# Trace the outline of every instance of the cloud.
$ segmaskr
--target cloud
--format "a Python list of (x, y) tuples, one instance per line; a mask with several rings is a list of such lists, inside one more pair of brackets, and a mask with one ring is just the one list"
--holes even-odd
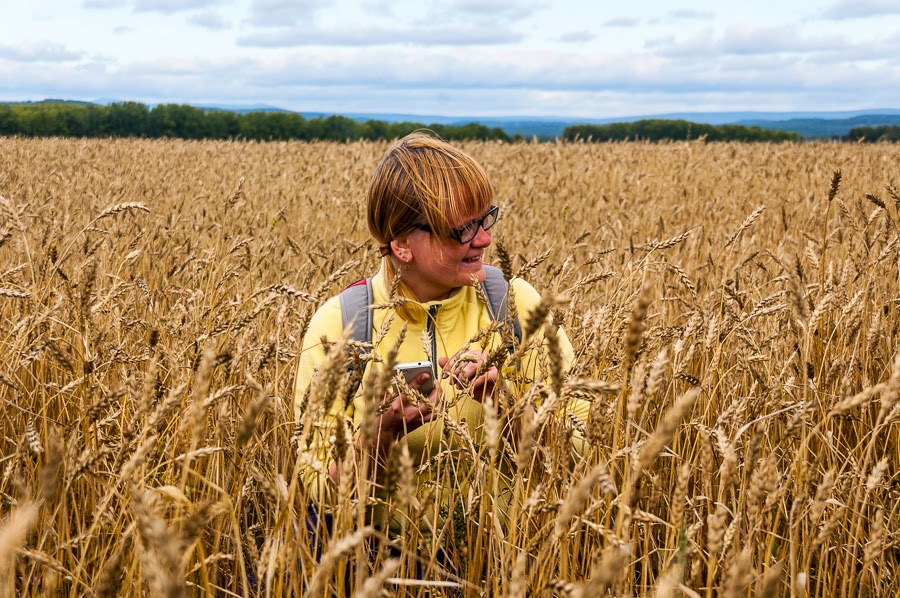
[(200, 13), (191, 16), (187, 21), (191, 24), (212, 31), (219, 31), (226, 30), (231, 28), (231, 23), (223, 18), (221, 14), (211, 11)]
[(492, 17), (502, 17), (514, 20), (520, 20), (529, 17), (537, 10), (543, 6), (539, 3), (533, 1), (511, 0), (453, 0), (446, 5), (450, 12), (458, 16), (461, 13)]
[(222, 0), (134, 0), (133, 6), (135, 12), (158, 12), (164, 14), (173, 14), (177, 12), (187, 11), (206, 8), (219, 4)]
[(481, 27), (473, 26), (455, 27), (444, 25), (439, 27), (382, 28), (327, 30), (308, 27), (302, 27), (255, 33), (238, 38), (237, 42), (239, 46), (262, 47), (292, 47), (316, 45), (331, 46), (369, 46), (402, 45), (432, 46), (441, 45), (461, 46), (466, 45), (498, 45), (516, 42), (522, 39), (522, 35), (501, 27)]
[(823, 15), (826, 19), (839, 20), (847, 19), (864, 18), (888, 15), (900, 15), (900, 4), (895, 0), (840, 0), (827, 9)]
[(273, 86), (343, 85), (362, 86), (369, 89), (432, 89), (437, 90), (488, 89), (560, 91), (575, 90), (605, 91), (615, 89), (657, 88), (667, 85), (686, 88), (696, 87), (699, 76), (688, 69), (665, 70), (665, 61), (656, 58), (608, 54), (531, 52), (513, 51), (478, 55), (431, 48), (413, 54), (401, 49), (383, 48), (360, 50), (345, 48), (325, 55), (307, 50), (275, 59), (261, 61), (243, 84), (263, 88)]
[(597, 54), (593, 52), (525, 52), (514, 50), (484, 56), (461, 53), (455, 49), (427, 48), (415, 53), (393, 47), (372, 48), (337, 48), (326, 54), (312, 48), (274, 54), (262, 59), (228, 57), (211, 60), (170, 58), (126, 64), (55, 65), (37, 70), (25, 64), (0, 64), (0, 78), (15, 82), (0, 93), (13, 99), (26, 97), (113, 98), (146, 102), (268, 104), (291, 109), (331, 112), (400, 112), (412, 114), (476, 115), (506, 114), (607, 116), (645, 114), (691, 110), (787, 107), (825, 101), (846, 106), (859, 105), (861, 97), (867, 102), (889, 104), (900, 84), (900, 74), (887, 68), (877, 71), (878, 85), (865, 82), (872, 78), (840, 69), (838, 82), (825, 76), (812, 78), (805, 69), (780, 63), (774, 73), (763, 56), (732, 56), (720, 68), (691, 61), (679, 62), (638, 54)]
[(392, 18), (396, 16), (396, 8), (392, 0), (361, 0), (360, 6), (362, 10), (369, 14), (383, 16)]
[(293, 27), (299, 23), (311, 21), (316, 13), (329, 4), (324, 0), (253, 0), (251, 6), (250, 21), (252, 25), (263, 27)]
[(223, 57), (212, 59), (184, 58), (169, 58), (137, 62), (115, 68), (116, 76), (123, 76), (144, 79), (166, 80), (192, 78), (202, 80), (208, 77), (217, 78), (224, 77), (228, 80), (234, 80), (239, 72), (252, 72), (258, 65), (257, 61), (242, 57)]
[(558, 40), (565, 43), (582, 43), (591, 41), (596, 38), (595, 34), (586, 30), (580, 30), (578, 31), (573, 31), (565, 33), (559, 36)]
[(704, 11), (684, 9), (670, 11), (664, 16), (649, 18), (646, 22), (651, 25), (670, 25), (687, 21), (710, 21), (715, 18), (715, 14), (710, 11)]
[(201, 9), (221, 4), (225, 0), (84, 0), (81, 5), (85, 8), (102, 10), (131, 7), (136, 12), (156, 12), (169, 15), (179, 12)]
[(703, 11), (683, 9), (681, 10), (674, 10), (669, 12), (668, 14), (671, 20), (712, 20), (714, 17), (714, 13), (710, 11)]
[(63, 46), (51, 42), (43, 41), (41, 42), (26, 42), (16, 46), (0, 45), (0, 59), (5, 59), (17, 62), (68, 62), (80, 60), (84, 54), (69, 50)]
[(749, 54), (767, 55), (785, 53), (804, 53), (833, 50), (846, 44), (845, 38), (838, 36), (806, 36), (799, 34), (794, 27), (757, 27), (741, 25), (728, 27), (720, 36), (710, 29), (702, 31), (687, 39), (680, 40), (670, 37), (647, 41), (646, 47), (664, 56), (682, 58), (694, 56), (700, 56), (712, 58), (718, 55)]
[(127, 7), (129, 1), (125, 0), (85, 0), (82, 4), (83, 7), (89, 9), (103, 9), (122, 8)]
[(613, 27), (620, 27), (627, 28), (636, 27), (640, 25), (642, 21), (638, 18), (628, 17), (616, 17), (618, 18), (609, 19), (603, 23), (604, 26)]

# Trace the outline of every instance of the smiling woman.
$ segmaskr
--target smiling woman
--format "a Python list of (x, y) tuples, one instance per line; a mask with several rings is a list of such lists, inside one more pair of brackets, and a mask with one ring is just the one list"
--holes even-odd
[(415, 134), (405, 138), (388, 152), (376, 169), (369, 194), (369, 227), (372, 234), (381, 244), (386, 270), (392, 278), (400, 267), (401, 295), (421, 302), (447, 298), (454, 289), (470, 284), (473, 278), (481, 283), (485, 276), (481, 259), (485, 249), (491, 244), (490, 228), (496, 220), (499, 208), (490, 205), (493, 192), (484, 170), (469, 156), (453, 147), (422, 134)]
[[(366, 281), (371, 309), (366, 337), (375, 341), (353, 357), (348, 374), (345, 327), (358, 313), (348, 313), (341, 296), (329, 300), (314, 314), (304, 340), (295, 384), (294, 411), (313, 465), (303, 473), (310, 500), (326, 511), (348, 475), (359, 493), (369, 484), (384, 505), (392, 500), (383, 481), (392, 453), (407, 451), (412, 467), (419, 468), (438, 452), (459, 450), (458, 442), (448, 442), (445, 429), (480, 446), (487, 409), (496, 420), (500, 393), (514, 402), (518, 389), (511, 383), (514, 373), (531, 372), (516, 379), (532, 379), (545, 342), (539, 325), (515, 341), (502, 313), (518, 314), (524, 319), (542, 303), (539, 293), (522, 279), (505, 280), (498, 270), (482, 263), (501, 209), (492, 203), (493, 191), (484, 170), (470, 155), (424, 133), (413, 133), (392, 145), (377, 166), (368, 191), (368, 227), (383, 253), (381, 271)], [(416, 497), (431, 512), (455, 512), (447, 497), (466, 497), (465, 489), (445, 486), (436, 498), (432, 490)], [(431, 362), (431, 368), (404, 383), (392, 376), (395, 362)], [(552, 336), (564, 369), (568, 367), (574, 352), (562, 329)], [(532, 349), (519, 351), (513, 364), (504, 366), (505, 358), (517, 341)], [(491, 298), (486, 276), (502, 282), (498, 300)], [(335, 396), (334, 386), (351, 389), (345, 400)], [(419, 489), (430, 480), (425, 470), (415, 480)], [(515, 436), (520, 426), (508, 420), (508, 433)], [(439, 379), (427, 397), (418, 392)], [(361, 385), (347, 381), (356, 373)], [(323, 395), (331, 387), (331, 398)]]

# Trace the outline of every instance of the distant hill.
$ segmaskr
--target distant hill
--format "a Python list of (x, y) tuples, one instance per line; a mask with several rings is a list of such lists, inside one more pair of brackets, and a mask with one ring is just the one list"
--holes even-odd
[(758, 126), (762, 128), (796, 132), (807, 138), (826, 138), (843, 136), (847, 135), (852, 128), (862, 126), (900, 125), (900, 114), (868, 114), (842, 119), (824, 119), (800, 118), (781, 121), (749, 120), (736, 123), (747, 126)]
[(59, 99), (43, 99), (45, 100), (33, 101), (0, 101), (0, 104), (13, 105), (30, 105), (53, 104), (58, 104), (82, 106), (98, 105), (94, 102)]

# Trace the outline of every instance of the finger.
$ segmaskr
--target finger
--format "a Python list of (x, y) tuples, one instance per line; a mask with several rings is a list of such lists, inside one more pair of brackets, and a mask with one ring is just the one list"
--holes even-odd
[(464, 374), (462, 375), (458, 372), (454, 371), (450, 371), (450, 375), (452, 378), (454, 386), (459, 389), (463, 389), (467, 384), (468, 378)]
[(420, 407), (409, 410), (406, 416), (407, 424), (422, 424), (430, 422), (435, 414), (429, 405), (422, 404)]
[(470, 380), (475, 377), (476, 372), (477, 373), (479, 365), (475, 363), (467, 363), (462, 367), (462, 371), (464, 375), (465, 379)]
[(440, 404), (442, 393), (442, 387), (440, 383), (436, 383), (431, 391), (426, 398), (426, 400), (429, 404), (434, 405)]
[(431, 378), (432, 378), (431, 374), (426, 373), (422, 373), (414, 379), (410, 384), (411, 387), (417, 390), (426, 385)]

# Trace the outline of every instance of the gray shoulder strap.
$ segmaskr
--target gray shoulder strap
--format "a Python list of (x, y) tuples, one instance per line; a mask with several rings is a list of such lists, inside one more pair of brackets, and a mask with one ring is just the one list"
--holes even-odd
[(372, 336), (372, 311), (370, 307), (373, 302), (373, 293), (371, 280), (367, 278), (364, 285), (362, 281), (347, 288), (339, 295), (342, 313), (342, 323), (344, 328), (351, 327), (350, 339), (362, 342), (371, 342)]
[[(485, 277), (482, 286), (488, 301), (488, 307), (494, 320), (501, 323), (505, 323), (507, 319), (508, 308), (507, 304), (508, 298), (508, 290), (509, 284), (504, 275), (501, 269), (494, 266), (484, 265)], [(521, 341), (522, 336), (520, 323), (517, 317), (512, 321), (513, 331), (517, 341)]]

